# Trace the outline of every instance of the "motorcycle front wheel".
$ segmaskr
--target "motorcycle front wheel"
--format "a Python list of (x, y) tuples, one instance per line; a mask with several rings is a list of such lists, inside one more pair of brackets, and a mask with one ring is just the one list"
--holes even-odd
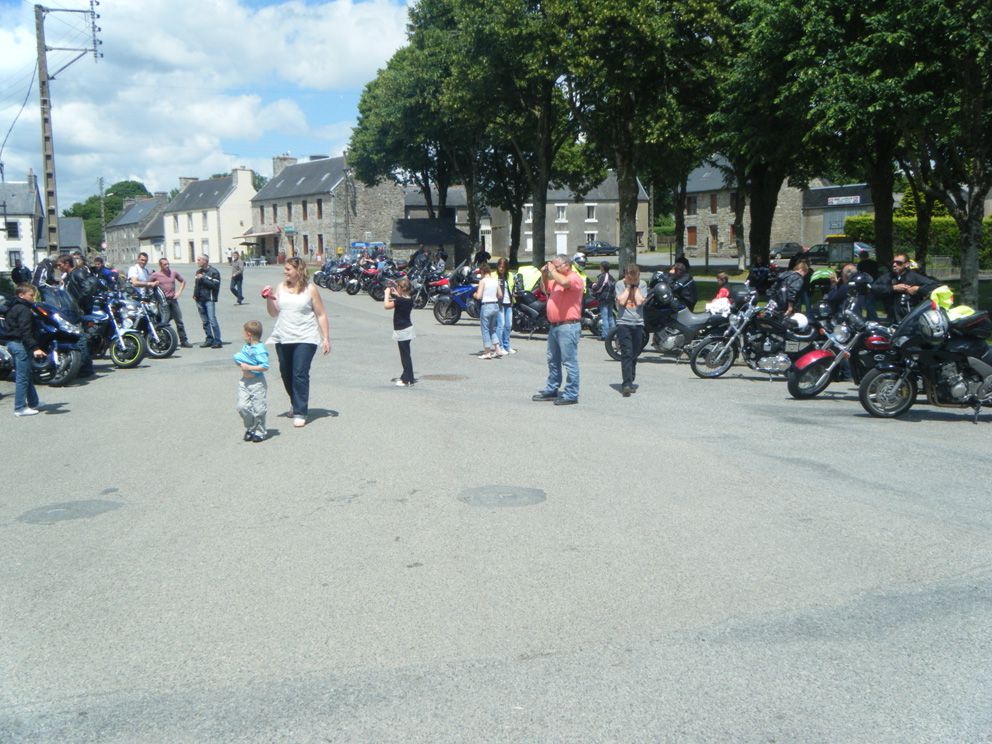
[(917, 393), (916, 381), (912, 377), (904, 378), (899, 371), (872, 369), (863, 377), (859, 387), (859, 399), (864, 409), (873, 417), (886, 418), (894, 418), (902, 415), (910, 409), (915, 401)]
[(827, 372), (832, 360), (821, 360), (808, 365), (802, 370), (797, 370), (794, 365), (787, 371), (787, 385), (790, 395), (797, 399), (808, 399), (817, 396), (827, 388), (832, 380), (833, 375)]
[(170, 326), (159, 326), (155, 329), (158, 336), (157, 342), (154, 336), (150, 335), (146, 337), (146, 343), (148, 356), (158, 359), (167, 358), (171, 356), (175, 352), (179, 345), (178, 333)]
[[(604, 342), (608, 355), (616, 361), (621, 361), (622, 357), (622, 352), (617, 333), (618, 328), (615, 326), (610, 332)], [(638, 351), (638, 356), (642, 353), (647, 344), (648, 336), (646, 333), (642, 333), (642, 340), (641, 347)]]
[(326, 287), (333, 292), (341, 291), (344, 287), (344, 280), (340, 275), (332, 274), (326, 281)]
[(33, 373), (33, 381), (37, 384), (45, 384), (52, 387), (61, 387), (69, 384), (77, 377), (82, 361), (82, 354), (77, 350), (73, 349), (63, 352), (55, 352), (54, 364), (49, 364), (42, 368), (34, 368)]
[(424, 290), (419, 290), (413, 297), (413, 305), (414, 309), (423, 309), (428, 303), (428, 293)]
[(436, 320), (443, 325), (452, 325), (458, 322), (460, 318), (461, 312), (460, 308), (448, 297), (443, 300), (439, 300), (435, 303), (433, 312)]
[(143, 360), (147, 352), (145, 337), (136, 331), (127, 331), (122, 333), (120, 342), (113, 340), (109, 349), (110, 358), (114, 365), (122, 369), (135, 367)]
[(384, 286), (380, 284), (376, 284), (371, 286), (368, 293), (374, 301), (379, 302), (383, 302), (385, 294), (384, 290)]
[(315, 285), (322, 288), (326, 288), (326, 275), (321, 271), (319, 271), (314, 274), (312, 279)]
[(693, 351), (690, 358), (690, 366), (693, 373), (703, 379), (717, 378), (726, 373), (735, 362), (738, 354), (737, 348), (721, 337), (710, 337), (702, 341)]
[(356, 281), (349, 281), (345, 286), (345, 290), (347, 294), (353, 296), (358, 294), (361, 289), (360, 284)]

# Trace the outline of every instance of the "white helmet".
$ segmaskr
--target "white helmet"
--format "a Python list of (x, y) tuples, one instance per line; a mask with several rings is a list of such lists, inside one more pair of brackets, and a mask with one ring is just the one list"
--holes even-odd
[(938, 309), (931, 309), (922, 314), (919, 321), (919, 331), (921, 336), (933, 345), (938, 345), (944, 341), (947, 337), (949, 332), (949, 326), (946, 314)]
[(584, 269), (586, 265), (586, 258), (583, 253), (579, 252), (572, 258), (572, 263), (577, 266), (581, 269)]

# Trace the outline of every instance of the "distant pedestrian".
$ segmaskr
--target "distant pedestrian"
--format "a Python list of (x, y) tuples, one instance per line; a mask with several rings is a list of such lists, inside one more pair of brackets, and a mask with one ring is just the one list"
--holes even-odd
[(14, 261), (14, 266), (11, 271), (11, 280), (14, 285), (25, 283), (30, 283), (32, 275), (31, 271), (22, 265), (21, 259), (17, 258)]
[[(577, 273), (573, 272), (570, 259), (564, 254), (558, 254), (541, 269), (545, 290), (549, 297), (547, 305), (547, 315), (550, 327), (547, 342), (547, 354), (548, 376), (543, 389), (531, 398), (535, 401), (554, 400), (555, 405), (573, 405), (578, 403), (579, 389), (579, 368), (577, 352), (581, 329), (582, 300), (585, 287), (582, 279)], [(563, 382), (563, 367), (568, 381), (559, 397), (559, 388)]]
[(261, 442), (266, 438), (267, 388), (265, 373), (269, 368), (269, 353), (261, 341), (262, 325), (257, 319), (245, 323), (243, 327), (245, 344), (238, 353), (234, 355), (234, 360), (240, 367), (242, 373), (239, 383), (237, 409), (245, 425), (244, 441)]
[(515, 278), (509, 270), (509, 263), (506, 257), (500, 257), (497, 262), (496, 278), (502, 293), (498, 306), (499, 312), (497, 319), (497, 328), (498, 352), (501, 357), (517, 352), (510, 345), (510, 336), (512, 328)]
[(36, 293), (35, 287), (29, 283), (21, 283), (16, 286), (16, 297), (10, 305), (5, 318), (6, 346), (15, 362), (15, 390), (14, 415), (20, 417), (37, 415), (41, 406), (33, 381), (31, 357), (42, 359), (46, 356), (35, 334), (33, 304)]
[(400, 377), (392, 380), (396, 386), (409, 387), (415, 384), (416, 380), (413, 369), (411, 351), (411, 342), (416, 337), (411, 318), (411, 312), (413, 308), (413, 301), (410, 296), (411, 286), (408, 278), (404, 277), (398, 280), (395, 287), (386, 286), (383, 306), (387, 310), (393, 309), (393, 339), (397, 341), (402, 368), (402, 373)]
[(237, 300), (236, 304), (241, 305), (244, 301), (242, 289), (245, 265), (240, 255), (237, 251), (232, 251), (230, 260), (231, 266), (231, 271), (230, 290)]
[(262, 296), (266, 298), (268, 314), (278, 319), (268, 342), (275, 343), (283, 385), (291, 401), (294, 427), (300, 428), (306, 425), (309, 408), (310, 365), (319, 345), (326, 356), (330, 351), (328, 321), (320, 295), (315, 285), (309, 283), (306, 264), (300, 257), (290, 257), (284, 263), (284, 281), (273, 291), (269, 286), (263, 289)]
[(598, 302), (601, 324), (601, 339), (605, 341), (616, 324), (615, 303), (616, 294), (615, 289), (616, 282), (610, 273), (610, 265), (608, 261), (602, 261), (600, 265), (601, 270), (591, 290), (592, 295)]
[(474, 298), (480, 302), (480, 322), (484, 351), (478, 356), (482, 359), (492, 359), (499, 358), (499, 344), (496, 332), (497, 328), (499, 309), (499, 303), (502, 298), (502, 291), (496, 278), (492, 276), (488, 263), (482, 262), (479, 266), (480, 280), (474, 293)]
[(628, 264), (625, 271), (622, 288), (618, 288), (616, 303), (619, 309), (616, 334), (621, 353), (622, 386), (621, 390), (623, 397), (628, 397), (635, 392), (636, 362), (644, 343), (644, 325), (643, 308), (647, 291), (646, 283), (641, 280), (639, 267), (635, 264)]
[(206, 338), (201, 347), (206, 348), (222, 348), (221, 332), (216, 315), (216, 304), (218, 297), (221, 280), (219, 271), (209, 263), (209, 258), (205, 253), (197, 258), (198, 269), (195, 275), (194, 292), (194, 298), (203, 326)]
[(159, 259), (159, 269), (151, 274), (151, 280), (156, 283), (164, 298), (160, 306), (161, 321), (163, 325), (168, 325), (171, 321), (175, 322), (181, 348), (191, 348), (183, 321), (179, 300), (186, 286), (185, 280), (178, 272), (171, 270), (169, 260), (164, 257)]

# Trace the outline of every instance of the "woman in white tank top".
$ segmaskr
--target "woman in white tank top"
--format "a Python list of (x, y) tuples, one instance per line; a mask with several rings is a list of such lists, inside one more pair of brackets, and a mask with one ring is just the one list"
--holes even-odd
[(499, 358), (498, 349), (497, 324), (499, 312), (499, 302), (502, 298), (502, 290), (497, 279), (491, 275), (488, 263), (482, 262), (479, 267), (481, 278), (473, 297), (480, 301), (480, 320), (484, 349), (479, 358), (486, 359)]
[(282, 381), (291, 401), (294, 426), (298, 428), (305, 425), (308, 412), (310, 367), (318, 345), (326, 356), (330, 351), (328, 321), (319, 292), (315, 286), (309, 283), (305, 262), (297, 256), (287, 259), (284, 269), (284, 280), (275, 291), (263, 291), (269, 315), (278, 319), (267, 343), (275, 343)]

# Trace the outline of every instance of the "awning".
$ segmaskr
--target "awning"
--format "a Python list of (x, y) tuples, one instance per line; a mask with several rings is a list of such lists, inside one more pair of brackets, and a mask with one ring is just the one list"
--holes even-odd
[(277, 225), (270, 226), (253, 226), (241, 236), (247, 238), (260, 237), (274, 235), (279, 235), (283, 232)]

